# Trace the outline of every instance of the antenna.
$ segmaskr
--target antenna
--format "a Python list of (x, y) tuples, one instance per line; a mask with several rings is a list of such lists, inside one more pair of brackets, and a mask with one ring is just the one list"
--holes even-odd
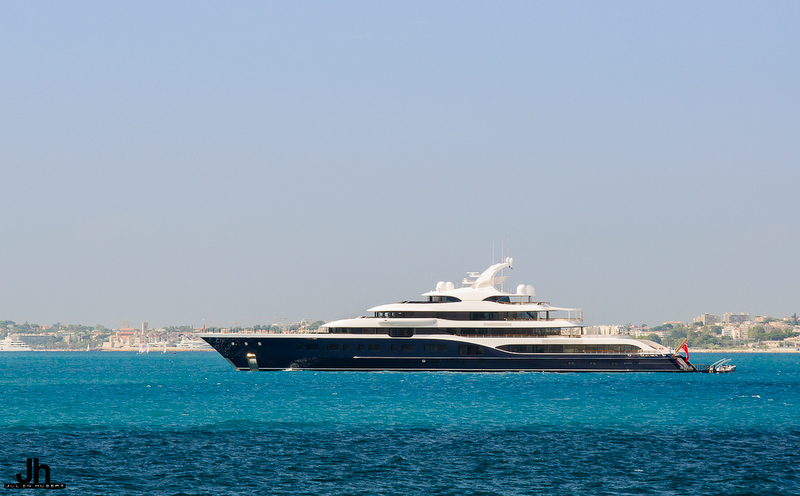
[[(506, 240), (505, 247), (506, 253), (504, 258), (503, 259), (504, 262), (507, 262), (511, 260), (510, 255), (510, 241), (509, 236), (506, 236)], [(501, 285), (501, 290), (505, 291), (504, 285)], [(509, 267), (513, 269), (513, 265)], [(509, 292), (511, 289), (513, 288), (509, 288)]]

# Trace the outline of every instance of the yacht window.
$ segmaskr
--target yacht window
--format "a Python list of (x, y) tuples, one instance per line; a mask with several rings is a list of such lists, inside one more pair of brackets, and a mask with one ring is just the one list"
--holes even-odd
[(402, 351), (414, 351), (414, 347), (413, 344), (403, 344), (402, 347)]
[(380, 351), (380, 344), (369, 344), (367, 348), (371, 351)]
[(364, 344), (359, 344), (357, 345), (358, 351), (364, 351), (365, 347), (364, 348)]
[(470, 320), (499, 320), (498, 312), (470, 312)]
[(374, 312), (375, 318), (433, 318), (460, 321), (467, 320), (535, 320), (539, 321), (546, 320), (550, 320), (549, 316), (549, 312), (523, 311), (503, 312), (456, 312), (434, 311), (417, 311), (413, 312)]
[(327, 346), (327, 350), (337, 350), (338, 352), (339, 346), (338, 344), (328, 344)]
[(622, 353), (637, 353), (641, 350), (633, 345), (625, 344), (569, 344), (565, 345), (559, 344), (549, 344), (547, 345), (503, 345), (497, 348), (502, 350), (517, 353)]
[(391, 347), (391, 351), (397, 351), (398, 347), (397, 344), (392, 344)]
[(457, 335), (476, 335), (483, 336), (487, 335), (496, 336), (536, 336), (561, 335), (561, 328), (521, 328), (501, 327), (497, 328), (489, 327), (484, 328), (451, 328), (452, 332)]
[(509, 303), (511, 302), (509, 297), (507, 296), (491, 296), (486, 298), (482, 301), (487, 301), (503, 303)]
[(429, 302), (439, 303), (440, 302), (458, 302), (462, 301), (459, 298), (451, 296), (429, 296)]
[(386, 316), (392, 318), (409, 318), (416, 317), (416, 312), (408, 312), (397, 311), (393, 312), (386, 312)]
[(413, 336), (414, 332), (414, 328), (393, 328), (388, 331), (389, 336), (394, 337), (409, 337)]
[(483, 349), (481, 346), (473, 345), (459, 345), (459, 355), (483, 355)]
[(349, 350), (349, 344), (343, 344), (342, 350), (343, 349), (345, 351)]
[(360, 327), (356, 328), (330, 328), (330, 333), (339, 333), (362, 334), (384, 334), (388, 332), (384, 329), (374, 328), (369, 328), (365, 327), (363, 328)]
[(311, 344), (307, 344), (306, 349), (309, 350), (318, 350), (318, 344), (316, 343), (309, 343)]
[(504, 345), (497, 348), (499, 349), (516, 353), (546, 353), (546, 345)]

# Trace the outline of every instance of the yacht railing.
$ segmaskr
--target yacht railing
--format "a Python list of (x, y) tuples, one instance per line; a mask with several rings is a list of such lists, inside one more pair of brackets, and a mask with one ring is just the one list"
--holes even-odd
[[(536, 318), (526, 317), (510, 317), (503, 319), (507, 321), (560, 321), (579, 322), (583, 322), (584, 318), (582, 309), (560, 309), (562, 310), (540, 311), (539, 314), (544, 313), (549, 315), (544, 317), (538, 314)], [(550, 312), (554, 313), (560, 311), (567, 311), (567, 316), (549, 316)]]

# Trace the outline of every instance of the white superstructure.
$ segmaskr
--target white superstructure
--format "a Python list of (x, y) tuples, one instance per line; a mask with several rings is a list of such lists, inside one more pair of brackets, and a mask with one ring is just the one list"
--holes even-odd
[(381, 305), (368, 309), (373, 315), (330, 322), (322, 327), (332, 334), (384, 334), (400, 336), (404, 329), (407, 337), (436, 335), (440, 339), (446, 339), (514, 352), (524, 345), (564, 345), (562, 353), (570, 353), (573, 347), (576, 351), (619, 352), (634, 352), (638, 354), (666, 355), (672, 353), (669, 349), (651, 341), (635, 339), (627, 336), (583, 335), (583, 313), (582, 309), (552, 306), (549, 302), (535, 300), (535, 289), (529, 285), (518, 284), (515, 293), (504, 292), (495, 287), (508, 278), (496, 276), (503, 268), (512, 268), (513, 259), (507, 258), (504, 262), (494, 264), (481, 273), (469, 272), (458, 289), (452, 282), (439, 281), (434, 290), (424, 293), (425, 301), (408, 301)]
[(15, 334), (10, 334), (0, 342), (0, 352), (10, 351), (14, 351), (21, 352), (33, 351), (33, 349), (25, 343), (19, 339), (19, 336)]

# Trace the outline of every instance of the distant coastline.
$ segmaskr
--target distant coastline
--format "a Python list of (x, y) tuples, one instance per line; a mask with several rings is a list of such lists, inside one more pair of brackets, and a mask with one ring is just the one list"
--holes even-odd
[(776, 353), (800, 353), (796, 348), (784, 347), (779, 348), (759, 349), (725, 348), (727, 349), (712, 349), (690, 348), (692, 353), (763, 353), (767, 354)]
[(33, 352), (75, 352), (79, 353), (96, 352), (121, 352), (141, 354), (168, 354), (180, 352), (215, 352), (214, 348), (208, 349), (198, 349), (176, 348), (170, 348), (168, 347), (165, 352), (161, 349), (140, 353), (138, 348), (115, 348), (111, 349), (107, 348), (100, 348), (87, 350), (85, 349), (34, 349)]

